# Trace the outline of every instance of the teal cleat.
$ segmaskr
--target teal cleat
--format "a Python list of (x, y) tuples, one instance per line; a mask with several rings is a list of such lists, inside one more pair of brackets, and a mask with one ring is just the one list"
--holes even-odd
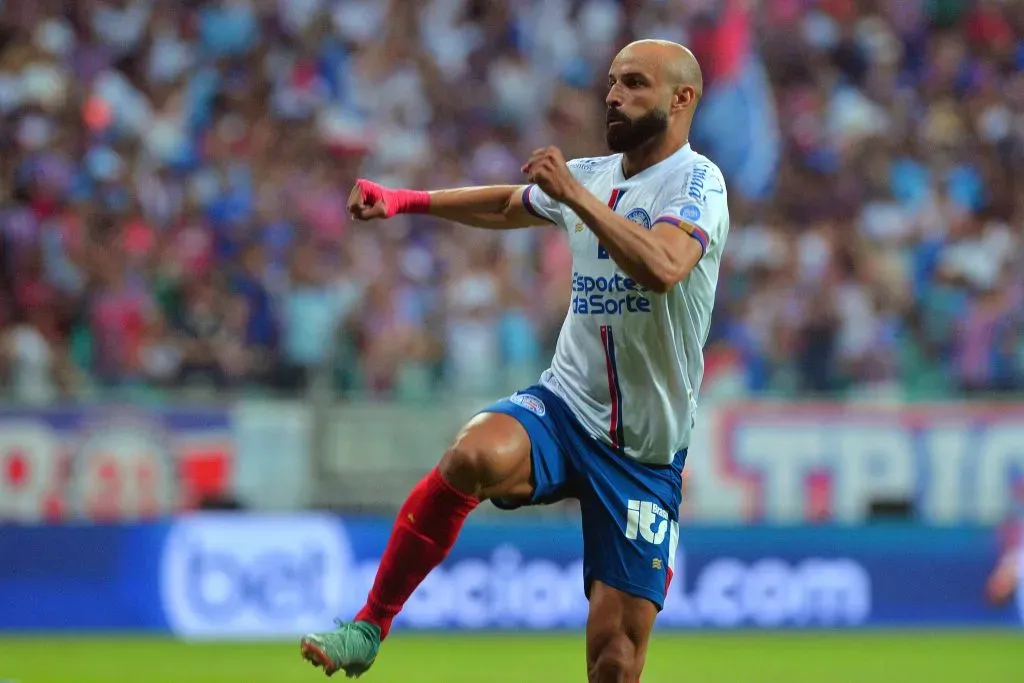
[(358, 678), (370, 668), (376, 659), (381, 643), (381, 629), (375, 625), (364, 621), (344, 622), (339, 620), (337, 629), (329, 632), (308, 634), (301, 639), (300, 648), (302, 656), (314, 666), (321, 666), (327, 676), (331, 676), (339, 670), (343, 670), (348, 678)]

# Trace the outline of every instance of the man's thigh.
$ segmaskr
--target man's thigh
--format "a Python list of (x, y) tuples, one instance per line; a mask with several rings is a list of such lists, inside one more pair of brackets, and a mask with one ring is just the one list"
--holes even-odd
[(681, 461), (677, 466), (657, 467), (645, 466), (605, 448), (588, 454), (585, 462), (580, 463), (579, 497), (581, 506), (584, 543), (584, 582), (589, 597), (593, 582), (597, 581), (629, 595), (648, 600), (659, 612), (662, 608), (668, 585), (672, 577), (679, 532), (678, 520), (681, 501)]

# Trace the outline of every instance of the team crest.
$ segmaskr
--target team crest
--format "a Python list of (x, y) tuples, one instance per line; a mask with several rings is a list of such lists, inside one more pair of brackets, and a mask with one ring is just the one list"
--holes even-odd
[(516, 393), (509, 398), (511, 402), (532, 412), (539, 416), (543, 417), (546, 413), (546, 407), (542, 400), (532, 395), (523, 393)]
[(583, 224), (582, 220), (577, 220), (576, 225), (575, 223), (574, 231), (578, 233), (583, 231), (584, 227), (584, 222)]
[(646, 229), (651, 229), (651, 220), (649, 215), (643, 208), (637, 207), (626, 214), (627, 219), (641, 226)]

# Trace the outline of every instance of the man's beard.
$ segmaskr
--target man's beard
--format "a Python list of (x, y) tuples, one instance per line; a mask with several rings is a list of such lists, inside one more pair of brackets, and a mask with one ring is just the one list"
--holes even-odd
[[(633, 121), (627, 116), (616, 109), (609, 109), (606, 118), (606, 141), (609, 148), (612, 152), (628, 152), (642, 146), (657, 137), (665, 133), (668, 127), (668, 119), (665, 113), (657, 109), (652, 109)], [(620, 125), (609, 125), (616, 122)]]

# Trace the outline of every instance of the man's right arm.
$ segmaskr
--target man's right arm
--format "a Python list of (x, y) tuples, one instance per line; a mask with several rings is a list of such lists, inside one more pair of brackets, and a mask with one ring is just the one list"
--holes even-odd
[(539, 207), (530, 199), (540, 191), (532, 186), (499, 185), (440, 190), (430, 192), (429, 214), (466, 225), (488, 229), (514, 229), (551, 224), (555, 222), (550, 216), (552, 207)]
[(387, 218), (399, 213), (424, 213), (467, 225), (489, 229), (512, 229), (550, 224), (561, 224), (561, 210), (559, 205), (535, 185), (509, 185), (473, 187), (432, 191), (421, 191), (387, 188), (360, 178), (350, 194), (348, 209), (353, 218), (360, 220)]

